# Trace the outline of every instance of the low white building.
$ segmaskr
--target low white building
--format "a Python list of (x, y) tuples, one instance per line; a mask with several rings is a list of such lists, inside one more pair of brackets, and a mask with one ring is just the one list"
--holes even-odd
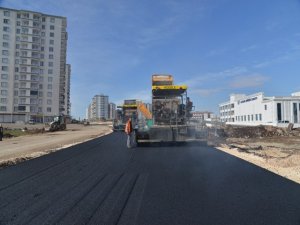
[(220, 118), (222, 122), (226, 122), (227, 124), (255, 126), (256, 125), (261, 125), (284, 126), (290, 123), (294, 123), (294, 127), (300, 127), (300, 92), (292, 93), (292, 96), (282, 97), (267, 97), (263, 95), (265, 94), (261, 92), (250, 95), (238, 94), (232, 94), (228, 102), (226, 102), (219, 104)]

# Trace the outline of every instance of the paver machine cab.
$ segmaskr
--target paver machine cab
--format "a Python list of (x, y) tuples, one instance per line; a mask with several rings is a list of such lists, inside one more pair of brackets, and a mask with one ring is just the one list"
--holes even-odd
[(184, 142), (191, 141), (196, 139), (195, 130), (195, 126), (188, 123), (190, 122), (191, 112), (193, 108), (193, 104), (187, 96), (187, 85), (174, 85), (172, 75), (152, 75), (152, 121), (145, 126), (139, 127), (136, 133), (136, 137), (137, 143), (148, 142)]
[(66, 117), (64, 116), (57, 116), (53, 118), (55, 119), (50, 123), (50, 126), (49, 131), (52, 132), (61, 130), (65, 130), (66, 128)]

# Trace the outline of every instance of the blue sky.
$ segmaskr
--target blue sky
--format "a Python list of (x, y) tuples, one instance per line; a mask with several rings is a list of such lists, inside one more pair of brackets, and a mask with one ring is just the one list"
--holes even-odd
[(125, 99), (136, 98), (149, 102), (151, 97), (151, 75), (155, 73), (165, 73), (174, 75), (176, 83), (189, 85), (188, 91), (197, 109), (218, 112), (218, 104), (228, 99), (231, 93), (241, 93), (250, 94), (261, 91), (270, 96), (290, 95), (290, 93), (300, 90), (300, 0), (253, 0), (249, 1), (237, 0), (163, 0), (159, 1), (141, 0), (112, 0), (108, 1), (100, 0), (62, 0), (58, 1), (48, 0), (0, 0), (0, 6), (18, 9), (25, 9), (49, 14), (66, 16), (68, 20), (68, 29), (69, 34), (67, 60), (72, 66), (71, 100), (72, 104), (72, 116), (84, 118), (86, 108), (94, 94), (108, 94), (111, 102), (120, 103)]

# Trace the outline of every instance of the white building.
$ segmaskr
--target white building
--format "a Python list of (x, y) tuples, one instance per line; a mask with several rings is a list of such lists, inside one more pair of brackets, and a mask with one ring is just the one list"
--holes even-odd
[(294, 127), (300, 127), (300, 92), (294, 93), (290, 96), (284, 97), (266, 97), (262, 92), (251, 95), (237, 94), (230, 95), (230, 101), (219, 104), (220, 115), (221, 121), (229, 124), (242, 125), (264, 125), (281, 126), (285, 126), (289, 123), (294, 123)]
[(89, 106), (87, 110), (87, 119), (91, 121), (91, 120), (95, 120), (108, 119), (108, 109), (109, 103), (108, 105), (109, 99), (109, 97), (101, 94), (102, 95), (95, 95), (92, 100), (92, 102)]
[(193, 111), (195, 112), (191, 112), (192, 116), (192, 118), (190, 119), (195, 120), (201, 122), (203, 122), (208, 119), (212, 117), (213, 115), (213, 113), (212, 112), (204, 111), (203, 112), (199, 111)]
[(68, 107), (70, 106), (70, 101), (67, 93), (69, 93), (69, 83), (68, 79), (70, 74), (66, 68), (66, 58), (67, 36), (66, 28), (68, 20), (64, 17), (48, 15), (36, 12), (21, 10), (8, 9), (0, 7), (0, 55), (1, 53), (0, 66), (1, 73), (0, 80), (0, 122), (4, 122), (27, 121), (32, 119), (38, 122), (47, 122), (52, 120), (54, 116), (64, 113), (68, 115), (70, 111)]
[(111, 119), (112, 120), (116, 118), (116, 104), (112, 103), (109, 103), (108, 110), (108, 119)]

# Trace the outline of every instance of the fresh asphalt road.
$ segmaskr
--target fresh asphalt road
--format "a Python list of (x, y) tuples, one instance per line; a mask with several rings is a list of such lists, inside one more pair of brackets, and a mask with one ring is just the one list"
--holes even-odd
[(168, 224), (174, 225), (225, 224), (231, 225), (254, 224), (284, 224), (300, 224), (300, 185), (292, 182), (246, 162), (210, 147), (202, 146), (144, 147), (129, 149), (125, 148), (126, 136), (122, 133), (115, 133), (45, 156), (21, 163), (15, 166), (0, 170), (0, 224), (28, 224), (32, 225), (55, 224), (90, 224), (105, 225), (118, 224), (137, 225)]

